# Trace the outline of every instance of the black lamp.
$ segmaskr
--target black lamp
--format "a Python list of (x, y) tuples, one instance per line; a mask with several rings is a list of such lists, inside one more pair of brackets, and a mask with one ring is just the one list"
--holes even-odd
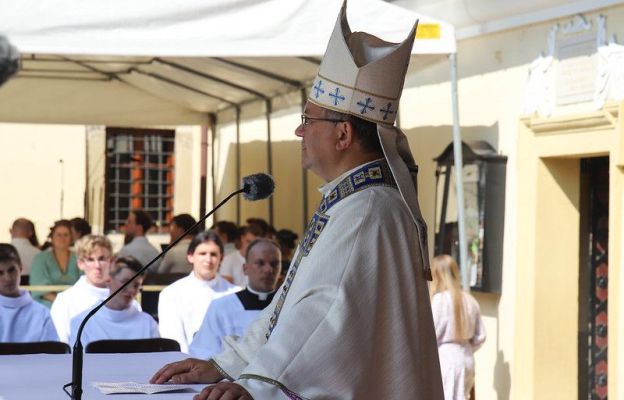
[[(500, 293), (502, 280), (502, 256), (504, 227), (506, 156), (498, 154), (490, 144), (484, 141), (462, 142), (463, 170), (461, 176), (464, 188), (465, 220), (469, 268), (471, 275), (471, 290)], [(454, 158), (453, 145), (451, 142), (439, 156), (434, 159), (437, 163), (436, 176), (435, 254), (448, 254), (459, 261), (459, 247), (456, 203), (453, 199), (454, 195), (452, 181), (457, 179), (454, 169)]]

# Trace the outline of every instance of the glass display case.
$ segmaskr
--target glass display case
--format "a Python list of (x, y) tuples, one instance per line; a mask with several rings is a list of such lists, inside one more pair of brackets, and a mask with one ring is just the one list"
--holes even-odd
[[(462, 142), (463, 170), (461, 176), (463, 184), (466, 237), (471, 289), (485, 292), (500, 293), (502, 280), (502, 257), (504, 226), (505, 182), (507, 157), (496, 153), (493, 147), (485, 141), (474, 141), (472, 142)], [(453, 145), (451, 142), (435, 160), (437, 162), (436, 175), (435, 226), (435, 237), (434, 254), (450, 254), (458, 263), (460, 259), (456, 193)]]

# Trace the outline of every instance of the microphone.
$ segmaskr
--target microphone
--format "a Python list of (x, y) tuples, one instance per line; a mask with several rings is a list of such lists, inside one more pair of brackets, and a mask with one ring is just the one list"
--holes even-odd
[[(273, 178), (269, 174), (257, 173), (243, 178), (240, 189), (230, 194), (208, 213), (201, 218), (192, 226), (167, 246), (162, 252), (149, 262), (125, 283), (89, 312), (82, 321), (78, 330), (72, 353), (72, 382), (68, 383), (63, 386), (63, 391), (74, 400), (82, 400), (82, 395), (83, 347), (81, 341), (81, 337), (84, 327), (90, 318), (114, 297), (164, 255), (188, 234), (201, 224), (210, 216), (234, 196), (242, 193), (245, 199), (252, 201), (264, 199), (268, 197), (273, 193), (275, 186)], [(66, 389), (71, 386), (71, 393)]]
[(0, 86), (8, 80), (12, 76), (18, 72), (19, 66), (19, 53), (16, 47), (10, 44), (10, 43), (6, 37), (0, 34)]
[(267, 198), (273, 193), (275, 186), (273, 178), (269, 175), (262, 173), (258, 173), (243, 178), (242, 182), (243, 190), (243, 197), (247, 200), (254, 201)]

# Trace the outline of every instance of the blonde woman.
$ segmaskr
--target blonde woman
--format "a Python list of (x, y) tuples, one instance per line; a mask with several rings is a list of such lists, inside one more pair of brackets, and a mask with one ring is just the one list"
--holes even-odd
[(464, 400), (470, 398), (470, 392), (474, 384), (474, 362), (473, 353), (485, 342), (486, 334), (481, 317), (478, 303), (472, 296), (461, 289), (459, 269), (457, 263), (448, 255), (439, 255), (432, 260), (432, 272), (433, 278), (430, 293), (440, 361), (445, 400)]

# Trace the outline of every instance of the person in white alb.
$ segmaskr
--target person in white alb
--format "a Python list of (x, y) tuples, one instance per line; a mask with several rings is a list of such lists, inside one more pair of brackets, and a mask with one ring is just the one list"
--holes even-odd
[[(81, 342), (85, 348), (91, 342), (100, 340), (123, 339), (134, 339), (155, 338), (159, 337), (158, 325), (152, 316), (133, 306), (133, 302), (140, 290), (145, 273), (144, 272), (113, 298), (92, 317), (84, 327), (81, 338)], [(142, 266), (137, 260), (131, 257), (119, 257), (112, 262), (109, 274), (110, 278), (107, 283), (109, 295), (118, 289), (137, 273), (141, 270)], [(70, 343), (74, 343), (80, 325), (90, 310), (85, 310), (71, 320)]]
[[(88, 235), (83, 237), (75, 244), (78, 261), (78, 267), (84, 274), (73, 286), (57, 295), (51, 307), (51, 315), (60, 340), (69, 344), (71, 319), (85, 310), (89, 310), (109, 296), (109, 291), (107, 287), (107, 282), (109, 278), (109, 270), (112, 259), (112, 245), (108, 238), (98, 235)], [(133, 302), (134, 307), (140, 308), (137, 302)]]
[(323, 196), (306, 229), (285, 280), (272, 302), (248, 328), (244, 336), (237, 340), (225, 340), (223, 350), (209, 360), (189, 359), (164, 365), (151, 379), (152, 383), (183, 382), (217, 383), (202, 390), (195, 400), (256, 399), (379, 399), (442, 400), (443, 393), (431, 307), (426, 281), (430, 278), (425, 226), (418, 204), (415, 178), (416, 168), (405, 136), (394, 124), (415, 34), (416, 25), (402, 43), (390, 43), (364, 32), (352, 32), (346, 20), (346, 1), (342, 7), (319, 71), (310, 91), (296, 135), (301, 138), (301, 165), (328, 182), (320, 188)]
[(472, 295), (463, 291), (460, 285), (460, 275), (457, 263), (448, 255), (438, 255), (431, 261), (433, 280), (431, 286), (431, 301), (439, 353), (445, 400), (462, 400), (469, 399), (471, 390), (474, 385), (475, 368), (473, 353), (481, 347), (486, 338), (486, 331), (480, 315), (479, 305)]
[(19, 218), (14, 221), (10, 230), (11, 238), (11, 243), (17, 250), (22, 263), (22, 275), (29, 275), (30, 273), (32, 262), (35, 256), (40, 253), (40, 249), (32, 244), (29, 239), (34, 233), (32, 229), (32, 222), (24, 218)]
[(248, 279), (248, 284), (245, 290), (214, 300), (210, 305), (199, 330), (195, 335), (190, 346), (190, 354), (195, 357), (207, 359), (221, 351), (223, 339), (227, 336), (241, 337), (250, 323), (256, 318), (261, 311), (269, 305), (273, 298), (281, 268), (281, 254), (277, 243), (265, 238), (255, 239), (248, 247), (244, 271)]
[(241, 290), (241, 288), (230, 283), (217, 273), (219, 265), (223, 256), (223, 247), (217, 234), (213, 231), (205, 231), (198, 234), (192, 239), (187, 252), (188, 261), (193, 265), (193, 270), (188, 276), (178, 280), (161, 291), (159, 298), (158, 309), (159, 327), (161, 337), (177, 340), (182, 352), (188, 352), (191, 341), (201, 325), (205, 314), (211, 302), (218, 298)]
[(17, 250), (10, 244), (0, 243), (0, 342), (23, 342), (58, 341), (58, 336), (51, 319), (49, 309), (33, 300), (28, 291), (20, 289), (19, 285), (20, 281), (21, 263)]
[[(128, 215), (125, 227), (125, 233), (131, 237), (131, 241), (122, 247), (116, 256), (131, 256), (137, 259), (142, 265), (146, 265), (161, 253), (147, 240), (146, 234), (153, 225), (153, 221), (150, 215), (146, 211), (136, 209), (131, 211)], [(148, 270), (148, 273), (156, 272), (162, 259), (158, 259)]]

